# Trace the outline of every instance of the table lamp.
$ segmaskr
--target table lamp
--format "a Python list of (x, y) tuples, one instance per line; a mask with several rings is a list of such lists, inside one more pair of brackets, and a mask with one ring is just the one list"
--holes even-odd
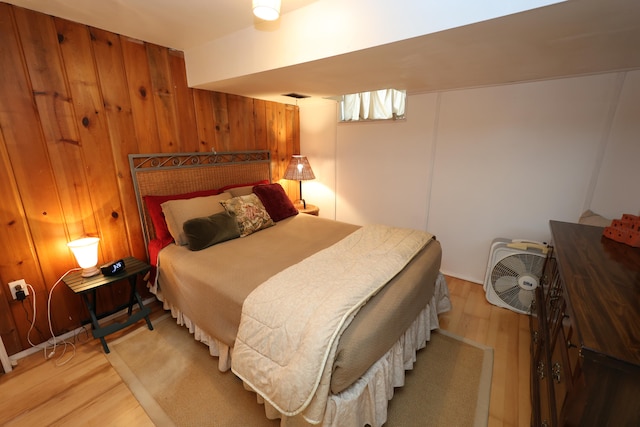
[(299, 180), (300, 196), (300, 200), (304, 208), (306, 209), (306, 203), (302, 195), (302, 181), (315, 179), (315, 176), (306, 156), (298, 155), (293, 155), (284, 174), (284, 179), (293, 180)]
[(95, 237), (86, 237), (68, 243), (67, 245), (73, 253), (79, 266), (83, 269), (81, 273), (82, 277), (90, 277), (99, 273), (101, 271), (97, 268), (98, 260), (98, 248), (99, 238)]

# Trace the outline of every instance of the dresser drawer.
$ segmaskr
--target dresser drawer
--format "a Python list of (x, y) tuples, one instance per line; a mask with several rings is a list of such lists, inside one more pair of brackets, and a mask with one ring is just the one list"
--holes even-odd
[(542, 291), (540, 287), (535, 289), (535, 296), (531, 306), (531, 314), (529, 317), (529, 325), (531, 337), (530, 355), (532, 360), (536, 360), (540, 357), (541, 351), (541, 344), (547, 335), (543, 327), (542, 317), (544, 314), (541, 306), (538, 301), (544, 301)]
[(564, 406), (568, 393), (571, 388), (572, 374), (568, 362), (567, 348), (564, 339), (564, 331), (560, 329), (553, 346), (549, 370), (550, 372), (550, 383), (553, 389), (553, 394), (554, 406), (556, 409), (556, 423), (553, 425), (564, 425), (561, 421), (561, 410)]
[(546, 346), (544, 342), (541, 342), (540, 349), (540, 357), (536, 360), (532, 360), (531, 382), (532, 408), (532, 426), (554, 426), (555, 412), (552, 403), (552, 386), (548, 360), (546, 356)]
[(578, 346), (578, 341), (572, 321), (571, 316), (566, 312), (562, 324), (562, 331), (567, 354), (567, 371), (569, 374), (567, 377), (571, 385), (574, 385), (576, 381), (580, 378), (582, 372), (580, 350)]

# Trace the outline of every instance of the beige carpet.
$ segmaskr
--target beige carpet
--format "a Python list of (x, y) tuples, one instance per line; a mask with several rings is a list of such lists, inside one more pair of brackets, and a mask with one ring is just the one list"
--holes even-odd
[[(191, 426), (242, 427), (277, 426), (280, 421), (266, 420), (263, 406), (257, 403), (255, 394), (245, 390), (241, 382), (230, 372), (222, 373), (217, 370), (217, 360), (210, 355), (205, 345), (195, 341), (186, 328), (178, 326), (169, 315), (154, 321), (154, 332), (144, 326), (109, 344), (112, 353), (106, 356), (157, 426)], [(483, 426), (487, 425), (493, 358), (493, 350), (442, 331), (433, 335), (427, 347), (419, 351), (414, 369), (407, 374), (405, 387), (398, 389), (389, 405), (389, 418), (385, 426), (393, 427), (428, 426)]]

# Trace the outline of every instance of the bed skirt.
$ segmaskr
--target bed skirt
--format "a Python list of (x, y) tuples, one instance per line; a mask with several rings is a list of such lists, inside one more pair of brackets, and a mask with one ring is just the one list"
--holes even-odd
[[(416, 352), (425, 347), (430, 338), (432, 330), (439, 328), (438, 314), (451, 310), (451, 304), (445, 277), (439, 272), (436, 282), (434, 295), (427, 306), (422, 310), (408, 329), (385, 355), (381, 358), (355, 383), (341, 393), (329, 396), (322, 426), (335, 427), (347, 425), (361, 426), (368, 425), (375, 427), (381, 426), (386, 422), (388, 402), (393, 396), (395, 387), (403, 387), (406, 370), (411, 370), (416, 360)], [(150, 289), (163, 304), (163, 308), (170, 311), (178, 324), (187, 327), (196, 340), (208, 345), (210, 354), (218, 358), (218, 370), (227, 371), (231, 366), (231, 348), (208, 335), (179, 310), (163, 298), (159, 288), (153, 285)], [(300, 415), (293, 417), (285, 417), (256, 394), (258, 403), (265, 405), (265, 413), (268, 419), (281, 418), (281, 427), (307, 426), (311, 425)]]
[(194, 339), (205, 344), (209, 347), (209, 352), (211, 356), (218, 357), (218, 369), (223, 372), (230, 370), (231, 366), (231, 356), (232, 348), (220, 341), (210, 336), (200, 328), (187, 316), (170, 302), (165, 299), (159, 286), (149, 283), (148, 285), (150, 292), (154, 294), (158, 300), (162, 302), (164, 310), (170, 311), (172, 317), (176, 319), (177, 324), (186, 327), (190, 333), (194, 335)]

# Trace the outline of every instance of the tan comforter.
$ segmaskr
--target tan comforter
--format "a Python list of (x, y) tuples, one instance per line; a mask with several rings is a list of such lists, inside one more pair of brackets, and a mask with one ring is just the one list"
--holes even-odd
[(195, 252), (173, 244), (165, 248), (159, 254), (159, 284), (164, 298), (177, 307), (192, 321), (209, 335), (229, 346), (233, 346), (240, 322), (242, 305), (247, 296), (259, 285), (278, 272), (335, 243), (360, 227), (353, 225), (300, 214), (279, 222), (274, 226), (245, 237), (232, 240)]
[(433, 235), (423, 231), (375, 225), (368, 225), (354, 232), (339, 242), (272, 277), (251, 293), (245, 301), (240, 327), (234, 348), (232, 369), (235, 373), (283, 414), (293, 416), (304, 411), (306, 420), (316, 424), (322, 420), (329, 391), (331, 368), (340, 335), (365, 303), (407, 265), (418, 252), (433, 239)]

